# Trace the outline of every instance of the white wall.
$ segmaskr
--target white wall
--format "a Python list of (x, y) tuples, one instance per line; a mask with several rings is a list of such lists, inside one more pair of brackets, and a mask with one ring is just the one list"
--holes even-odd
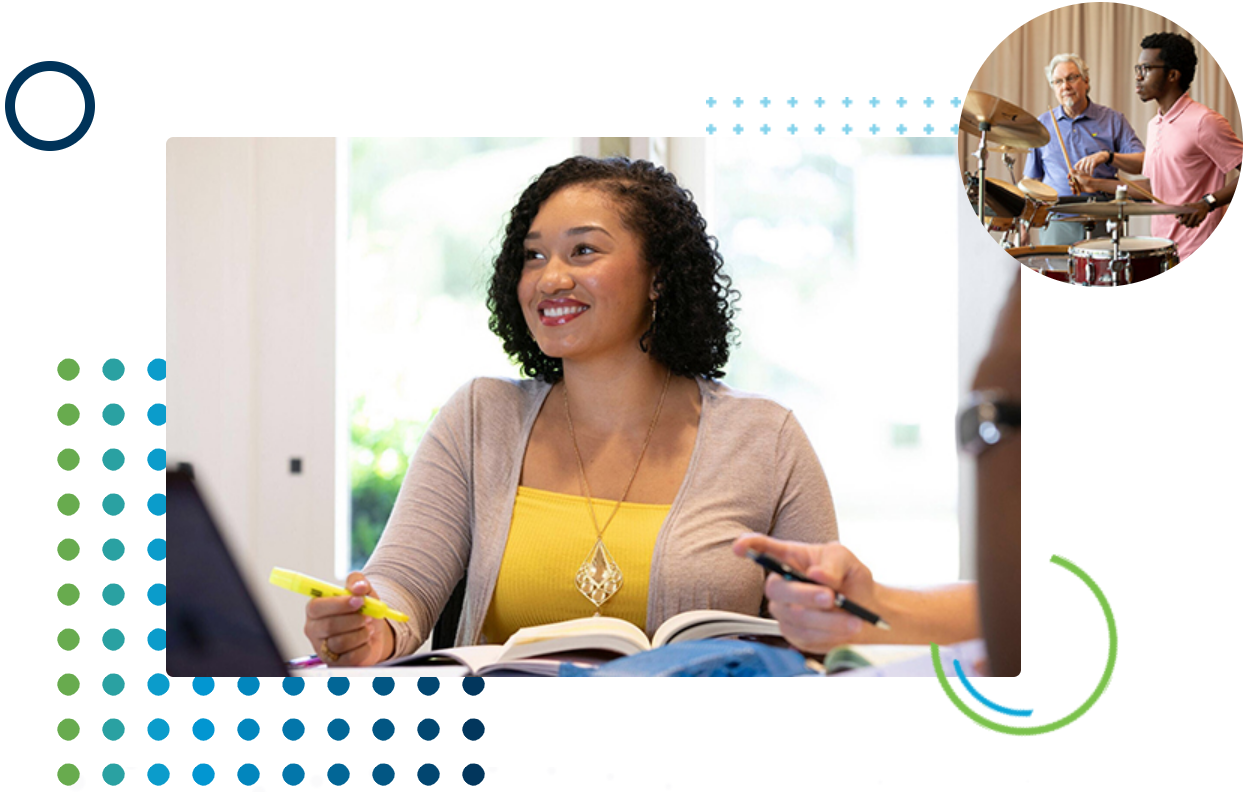
[[(279, 565), (327, 579), (334, 579), (335, 505), (335, 357), (336, 151), (334, 139), (173, 139), (167, 143), (167, 239), (168, 447), (171, 464), (190, 461), (211, 508), (283, 650), (290, 657), (310, 651), (301, 631), (305, 599), (267, 584), (268, 569)], [(301, 458), (303, 473), (289, 474), (289, 459)]]

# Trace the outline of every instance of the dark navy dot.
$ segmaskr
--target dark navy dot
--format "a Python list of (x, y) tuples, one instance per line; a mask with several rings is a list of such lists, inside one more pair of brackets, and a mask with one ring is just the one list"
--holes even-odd
[(166, 469), (166, 453), (164, 449), (154, 449), (147, 455), (147, 463), (151, 469), (158, 471)]
[(373, 725), (372, 730), (374, 737), (384, 741), (389, 739), (394, 735), (395, 729), (393, 723), (388, 719), (385, 718), (377, 720)]
[(463, 679), (462, 686), (464, 691), (471, 696), (476, 696), (483, 691), (486, 682), (480, 677), (467, 677)]
[(147, 641), (148, 645), (154, 650), (161, 651), (166, 648), (166, 630), (157, 628), (153, 630), (148, 634)]
[(464, 782), (471, 786), (476, 786), (482, 782), (485, 777), (485, 773), (482, 767), (477, 764), (471, 763), (464, 768), (462, 775)]
[(421, 721), (417, 728), (419, 736), (424, 740), (429, 741), (438, 736), (440, 728), (437, 722), (432, 719), (428, 718)]
[(375, 692), (379, 695), (385, 696), (390, 694), (394, 690), (395, 684), (394, 679), (390, 677), (377, 677), (373, 679), (372, 685)]
[(163, 719), (158, 718), (151, 720), (147, 727), (147, 732), (151, 739), (158, 741), (164, 740), (169, 734), (170, 730), (168, 723)]
[(293, 786), (297, 785), (303, 781), (305, 773), (302, 767), (298, 764), (288, 764), (283, 770), (282, 775), (283, 779), (288, 785)]
[(164, 695), (168, 691), (170, 686), (169, 679), (163, 674), (158, 673), (152, 675), (148, 680), (147, 685), (150, 692), (158, 696)]
[(241, 766), (238, 771), (237, 775), (239, 782), (246, 786), (253, 786), (259, 779), (260, 774), (258, 768), (254, 765), (249, 763)]
[(242, 739), (246, 741), (250, 741), (256, 738), (259, 733), (259, 724), (254, 720), (250, 718), (241, 720), (237, 728), (237, 732)]
[(166, 588), (164, 584), (153, 584), (148, 590), (147, 595), (150, 602), (154, 605), (159, 606), (163, 606), (166, 601)]
[(240, 677), (237, 683), (238, 688), (241, 693), (246, 696), (253, 696), (259, 689), (259, 680), (255, 677)]
[(197, 677), (193, 679), (192, 686), (194, 691), (201, 696), (205, 696), (209, 694), (214, 690), (215, 685), (213, 677)]
[(294, 741), (300, 739), (304, 734), (305, 728), (302, 722), (298, 719), (293, 718), (285, 721), (282, 727), (282, 734), (289, 740)]
[(161, 426), (166, 423), (166, 406), (158, 403), (151, 406), (147, 412), (148, 420), (154, 425)]
[(462, 731), (465, 737), (471, 741), (475, 741), (481, 738), (485, 732), (485, 728), (483, 724), (480, 720), (471, 718), (464, 723)]
[(349, 780), (350, 774), (348, 768), (342, 764), (335, 764), (328, 769), (327, 777), (331, 784), (337, 786), (341, 786)]
[(394, 779), (395, 775), (393, 768), (389, 765), (384, 763), (376, 766), (372, 772), (372, 776), (375, 783), (381, 786), (389, 785)]
[(283, 689), (288, 695), (295, 696), (299, 694), (304, 690), (305, 682), (303, 678), (299, 677), (288, 677), (283, 680), (282, 685)]
[(215, 730), (213, 724), (210, 720), (202, 718), (196, 721), (193, 725), (192, 730), (193, 734), (198, 740), (205, 741), (209, 739), (213, 736)]
[(159, 786), (163, 785), (168, 781), (170, 774), (168, 769), (164, 764), (153, 764), (148, 770), (147, 775), (149, 781), (154, 785)]
[(421, 766), (417, 773), (418, 780), (425, 786), (430, 786), (437, 782), (439, 778), (439, 770), (435, 765), (427, 763)]
[(212, 782), (215, 774), (211, 766), (202, 763), (198, 765), (193, 769), (192, 776), (194, 781), (201, 786), (205, 786)]
[(328, 725), (327, 731), (329, 736), (336, 741), (341, 741), (347, 737), (350, 731), (349, 726), (345, 720), (337, 718), (331, 721)]
[(166, 361), (161, 358), (155, 358), (147, 365), (147, 373), (153, 380), (160, 381), (164, 380), (166, 376)]
[(419, 678), (417, 685), (419, 690), (423, 695), (430, 696), (439, 690), (440, 683), (438, 678), (430, 677)]
[(333, 677), (328, 680), (328, 689), (333, 695), (340, 696), (344, 695), (349, 690), (350, 683), (347, 677)]

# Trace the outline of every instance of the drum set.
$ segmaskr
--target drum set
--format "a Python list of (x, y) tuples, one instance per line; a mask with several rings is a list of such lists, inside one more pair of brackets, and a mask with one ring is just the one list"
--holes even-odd
[[(987, 154), (999, 152), (1014, 179), (1014, 155), (1049, 144), (1052, 135), (1038, 120), (1019, 107), (982, 92), (970, 91), (961, 112), (960, 129), (979, 138), (977, 175), (965, 174), (966, 193), (984, 229), (1001, 234), (1000, 242), (1007, 252), (1027, 267), (1055, 280), (1088, 286), (1120, 286), (1145, 280), (1178, 264), (1177, 248), (1170, 239), (1127, 236), (1128, 219), (1135, 216), (1184, 213), (1188, 207), (1128, 199), (1127, 186), (1120, 186), (1112, 200), (1091, 200), (1082, 196), (1058, 196), (1056, 189), (1034, 179), (1022, 179), (1015, 184), (986, 176)], [(1071, 246), (1030, 246), (1029, 230), (1046, 227), (1052, 222), (1075, 222), (1083, 224), (1086, 239)], [(1106, 222), (1110, 237), (1093, 238), (1098, 222)]]

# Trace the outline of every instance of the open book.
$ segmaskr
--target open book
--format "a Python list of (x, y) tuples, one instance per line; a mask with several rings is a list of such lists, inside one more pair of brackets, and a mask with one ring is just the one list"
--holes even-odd
[(635, 624), (611, 617), (591, 617), (521, 629), (503, 645), (470, 646), (420, 653), (385, 661), (382, 666), (437, 666), (460, 665), (470, 674), (509, 673), (556, 676), (562, 662), (590, 665), (679, 642), (714, 638), (763, 637), (776, 638), (782, 636), (775, 620), (716, 610), (694, 610), (674, 616), (659, 627), (651, 641)]

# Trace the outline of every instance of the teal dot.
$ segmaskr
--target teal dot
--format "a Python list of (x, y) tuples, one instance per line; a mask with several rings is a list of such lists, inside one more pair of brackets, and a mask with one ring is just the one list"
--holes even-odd
[(115, 561), (121, 558), (125, 551), (124, 544), (119, 540), (115, 538), (111, 538), (104, 543), (102, 549), (103, 554), (109, 561)]
[(157, 493), (151, 496), (147, 502), (147, 507), (151, 514), (158, 516), (164, 515), (166, 511), (166, 498), (164, 494)]
[(125, 732), (125, 728), (123, 724), (120, 720), (114, 718), (108, 720), (103, 724), (102, 731), (105, 737), (111, 741), (115, 741), (121, 738)]
[(147, 455), (147, 464), (154, 470), (160, 471), (166, 469), (166, 453), (164, 449), (154, 449)]
[(166, 405), (158, 403), (152, 405), (149, 409), (147, 413), (148, 420), (154, 425), (159, 426), (165, 425), (166, 421)]
[(161, 606), (166, 603), (166, 585), (157, 583), (152, 585), (148, 590), (147, 595), (148, 600), (154, 605)]
[(166, 544), (164, 539), (156, 538), (151, 541), (147, 547), (147, 552), (152, 559), (157, 561), (164, 560), (166, 555)]
[(105, 647), (111, 651), (115, 651), (121, 648), (125, 642), (125, 638), (122, 632), (115, 628), (111, 628), (104, 633), (102, 640)]
[(67, 538), (61, 541), (57, 546), (57, 550), (58, 554), (62, 559), (67, 561), (75, 559), (79, 555), (80, 547), (75, 540)]
[(151, 361), (148, 365), (147, 372), (152, 379), (158, 381), (163, 381), (166, 377), (166, 361), (162, 358), (158, 358)]
[(124, 364), (116, 358), (112, 358), (105, 362), (102, 368), (104, 376), (111, 381), (117, 381), (123, 376), (125, 369)]
[(66, 448), (59, 453), (57, 459), (58, 466), (65, 471), (69, 471), (75, 469), (80, 462), (80, 458), (77, 452), (73, 449)]
[(106, 406), (103, 411), (103, 418), (108, 425), (113, 426), (119, 425), (123, 420), (125, 416), (125, 411), (120, 405), (113, 403)]
[(106, 766), (103, 771), (102, 777), (106, 784), (113, 786), (117, 786), (124, 780), (125, 774), (124, 769), (119, 765), (115, 763)]
[(109, 584), (104, 588), (102, 596), (105, 602), (111, 606), (115, 606), (121, 603), (125, 596), (124, 590), (119, 584)]
[(57, 415), (59, 422), (66, 426), (70, 426), (77, 422), (80, 416), (80, 412), (76, 406), (67, 402), (58, 408)]
[(115, 516), (121, 513), (125, 506), (124, 499), (119, 495), (115, 493), (106, 496), (103, 500), (102, 505), (105, 512), (111, 516)]
[(119, 449), (111, 448), (104, 453), (102, 461), (107, 470), (115, 471), (121, 468), (125, 461), (124, 455)]
[(119, 695), (124, 690), (125, 684), (124, 679), (119, 675), (115, 673), (111, 673), (104, 678), (102, 685), (104, 692), (111, 696)]
[(65, 358), (57, 366), (58, 375), (65, 381), (71, 381), (80, 373), (80, 365), (73, 358)]

